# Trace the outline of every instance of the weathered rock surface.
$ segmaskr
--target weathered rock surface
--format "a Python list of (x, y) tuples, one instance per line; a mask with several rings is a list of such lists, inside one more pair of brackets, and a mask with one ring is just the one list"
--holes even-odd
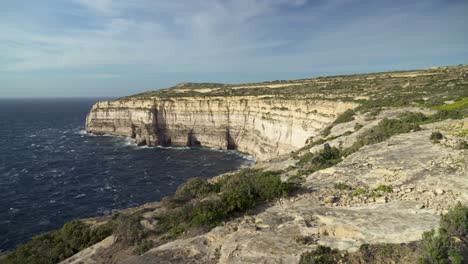
[[(321, 244), (344, 250), (355, 251), (364, 243), (403, 243), (419, 240), (423, 232), (437, 227), (440, 213), (454, 205), (457, 201), (468, 202), (468, 150), (460, 150), (431, 142), (429, 138), (433, 127), (462, 126), (466, 120), (459, 121), (448, 121), (428, 125), (425, 130), (395, 136), (385, 142), (368, 146), (349, 156), (337, 166), (308, 175), (304, 184), (310, 191), (288, 199), (283, 199), (254, 215), (228, 222), (204, 235), (186, 239), (180, 239), (150, 250), (143, 256), (125, 260), (120, 263), (167, 263), (183, 263), (187, 260), (191, 263), (298, 263), (301, 254)], [(393, 191), (376, 198), (366, 196), (366, 194), (353, 195), (351, 190), (336, 190), (333, 185), (339, 182), (365, 189), (371, 189), (381, 184), (393, 187)], [(287, 161), (279, 161), (278, 166), (291, 163)]]
[(83, 250), (69, 258), (59, 263), (62, 264), (83, 264), (81, 263), (91, 264), (100, 263), (93, 258), (96, 253), (100, 250), (105, 249), (110, 247), (114, 244), (115, 240), (115, 238), (113, 235), (108, 237), (102, 241), (94, 245)]

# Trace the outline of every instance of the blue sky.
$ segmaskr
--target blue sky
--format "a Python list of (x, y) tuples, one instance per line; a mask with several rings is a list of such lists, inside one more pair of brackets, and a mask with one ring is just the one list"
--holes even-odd
[(439, 65), (468, 64), (468, 1), (414, 0), (395, 1), (379, 0), (335, 0), (323, 1), (301, 0), (49, 0), (36, 1), (16, 0), (0, 0), (0, 97), (78, 97), (121, 96), (169, 86), (185, 81), (233, 83), (310, 77), (314, 76), (430, 67)]

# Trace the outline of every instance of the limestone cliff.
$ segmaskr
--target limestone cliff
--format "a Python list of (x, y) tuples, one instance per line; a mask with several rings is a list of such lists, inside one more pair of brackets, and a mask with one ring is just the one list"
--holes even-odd
[(118, 135), (135, 138), (138, 144), (170, 146), (199, 146), (212, 148), (233, 149), (254, 155), (259, 160), (269, 159), (278, 155), (286, 154), (303, 146), (308, 138), (315, 135), (334, 120), (335, 116), (349, 109), (356, 107), (357, 103), (349, 102), (322, 100), (275, 99), (253, 96), (239, 96), (231, 97), (209, 96), (207, 97), (183, 97), (167, 99), (163, 98), (139, 99), (125, 99), (100, 102), (94, 105), (87, 117), (86, 129), (89, 133)]

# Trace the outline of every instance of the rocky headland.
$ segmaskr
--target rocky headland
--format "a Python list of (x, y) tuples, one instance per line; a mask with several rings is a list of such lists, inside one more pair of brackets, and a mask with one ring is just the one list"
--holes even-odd
[[(204, 83), (184, 83), (168, 89), (154, 91), (95, 104), (86, 118), (86, 130), (90, 133), (134, 137), (139, 145), (186, 146), (232, 149), (253, 155), (258, 163), (251, 168), (215, 177), (208, 181), (196, 179), (180, 187), (174, 196), (161, 201), (125, 210), (116, 215), (83, 220), (93, 239), (87, 239), (86, 246), (74, 247), (75, 253), (56, 258), (64, 263), (394, 263), (428, 263), (426, 242), (429, 230), (437, 230), (446, 220), (457, 203), (462, 207), (468, 205), (468, 66), (460, 65), (422, 70), (324, 77), (291, 81), (281, 81), (236, 85)], [(453, 236), (453, 250), (466, 259), (467, 240), (464, 234)], [(5, 259), (13, 263), (20, 255), (17, 250)], [(446, 263), (458, 263), (455, 255), (449, 255)], [(330, 262), (316, 262), (317, 256)]]

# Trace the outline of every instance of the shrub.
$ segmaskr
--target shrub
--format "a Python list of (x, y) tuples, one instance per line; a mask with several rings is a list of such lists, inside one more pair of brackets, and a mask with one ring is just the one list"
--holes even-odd
[(422, 245), (423, 247), (423, 254), (418, 261), (419, 263), (424, 264), (428, 263), (429, 264), (435, 263), (440, 264), (445, 264), (445, 263), (449, 264), (449, 251), (451, 247), (450, 237), (446, 235), (448, 234), (442, 233), (436, 234), (434, 230), (423, 233)]
[(322, 136), (327, 137), (331, 132), (332, 126), (327, 126), (321, 133)]
[(437, 143), (441, 140), (442, 140), (444, 136), (439, 131), (436, 131), (432, 132), (430, 136), (430, 140), (435, 143)]
[(300, 264), (333, 264), (338, 263), (341, 259), (340, 253), (336, 250), (331, 249), (331, 248), (319, 245), (316, 249), (310, 252), (307, 252), (301, 255)]
[(344, 261), (344, 263), (410, 263), (414, 263), (416, 259), (420, 256), (420, 248), (417, 242), (413, 242), (408, 244), (392, 244), (388, 243), (378, 244), (365, 244), (361, 245), (359, 251), (353, 254), (348, 256), (348, 261)]
[(320, 152), (315, 154), (309, 153), (305, 154), (299, 161), (298, 164), (301, 165), (307, 165), (305, 164), (313, 165), (319, 167), (325, 166), (330, 163), (334, 163), (335, 161), (340, 160), (341, 162), (341, 152), (338, 148), (334, 147), (330, 147), (329, 144), (325, 144), (324, 149)]
[(118, 241), (125, 245), (135, 245), (139, 241), (145, 237), (145, 231), (143, 227), (140, 223), (140, 221), (142, 218), (140, 214), (137, 213), (133, 214), (126, 215), (122, 214), (117, 217), (115, 230), (114, 234), (115, 234)]
[(205, 229), (212, 228), (224, 219), (238, 213), (246, 213), (259, 203), (269, 201), (288, 194), (294, 190), (295, 184), (288, 182), (282, 182), (280, 176), (280, 172), (266, 172), (259, 170), (249, 169), (245, 169), (233, 174), (222, 178), (215, 183), (197, 183), (196, 186), (208, 184), (211, 195), (200, 199), (195, 199), (181, 206), (172, 209), (156, 217), (158, 221), (156, 232), (160, 234), (166, 234), (166, 237), (173, 238), (178, 236), (191, 228), (200, 229)]
[(345, 156), (349, 155), (361, 148), (362, 146), (374, 144), (384, 141), (394, 135), (414, 131), (420, 130), (419, 124), (422, 120), (426, 120), (425, 116), (421, 114), (407, 113), (400, 116), (400, 119), (384, 119), (378, 123), (378, 125), (366, 131), (359, 136), (357, 140), (350, 148), (346, 149), (342, 152), (342, 155)]
[(390, 186), (384, 185), (380, 185), (374, 189), (374, 191), (379, 192), (389, 193), (393, 191), (392, 187)]
[(463, 205), (459, 202), (456, 206), (451, 209), (446, 215), (442, 215), (440, 223), (440, 228), (445, 232), (451, 236), (457, 237), (468, 242), (468, 207)]
[(440, 227), (437, 233), (434, 230), (424, 233), (422, 240), (423, 252), (422, 257), (417, 261), (420, 263), (463, 263), (463, 258), (454, 242), (454, 237), (460, 239), (462, 242), (461, 248), (466, 251), (466, 248), (468, 244), (468, 207), (462, 205), (459, 203), (446, 214), (441, 216)]
[(461, 140), (463, 141), (459, 141), (457, 147), (459, 149), (468, 149), (468, 142), (465, 140)]
[(334, 183), (334, 188), (340, 190), (352, 190), (352, 187), (346, 184), (342, 183), (336, 183), (335, 185)]
[(316, 171), (330, 167), (337, 164), (342, 161), (342, 154), (341, 150), (335, 147), (331, 147), (325, 143), (324, 148), (321, 152), (313, 154), (309, 153), (305, 154), (298, 162), (297, 164), (306, 168), (299, 172), (303, 174), (306, 173), (312, 173)]
[(141, 255), (143, 254), (152, 248), (153, 248), (154, 244), (155, 243), (151, 240), (145, 239), (141, 241), (140, 241), (135, 248), (135, 253), (139, 255)]
[(93, 228), (83, 222), (78, 220), (74, 220), (64, 225), (62, 229), (50, 232), (33, 237), (30, 241), (25, 244), (20, 246), (6, 256), (2, 261), (2, 263), (10, 264), (35, 263), (57, 263), (98, 242), (111, 235), (113, 227), (112, 223), (104, 224), (95, 228)]
[(187, 181), (187, 182), (183, 184), (176, 190), (175, 195), (174, 197), (178, 200), (185, 201), (195, 198), (201, 198), (205, 197), (210, 194), (213, 190), (211, 185), (205, 180), (204, 180), (199, 177), (195, 177), (197, 178), (192, 178)]
[(355, 114), (354, 110), (350, 109), (347, 110), (339, 115), (337, 117), (332, 124), (326, 127), (321, 133), (321, 135), (326, 137), (327, 136), (331, 133), (331, 129), (336, 125), (342, 123), (350, 122), (350, 121), (354, 120), (354, 116)]
[(342, 123), (346, 123), (354, 120), (354, 116), (355, 114), (354, 110), (350, 109), (347, 110), (339, 115), (335, 120), (333, 123), (333, 125), (339, 124)]
[(359, 196), (367, 193), (367, 190), (361, 187), (357, 188), (352, 192), (353, 197), (354, 196)]
[(449, 119), (459, 119), (463, 118), (466, 114), (466, 112), (464, 113), (463, 111), (459, 110), (439, 110), (437, 113), (431, 116), (430, 117), (431, 122), (434, 122)]

